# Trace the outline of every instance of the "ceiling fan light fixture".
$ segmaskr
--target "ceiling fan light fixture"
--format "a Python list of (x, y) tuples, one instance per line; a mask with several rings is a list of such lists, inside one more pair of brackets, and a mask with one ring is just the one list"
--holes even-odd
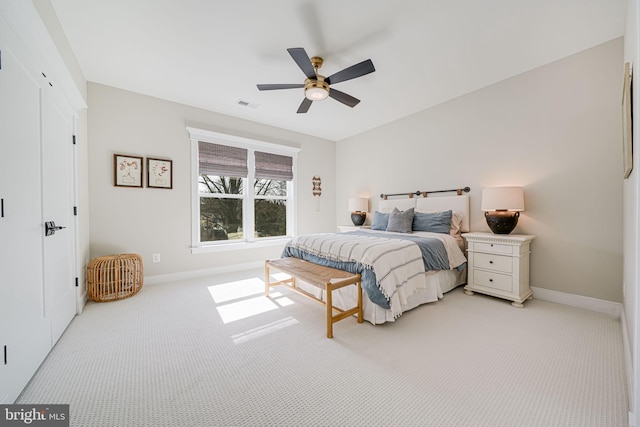
[(305, 97), (312, 101), (318, 101), (326, 99), (329, 95), (329, 85), (320, 79), (316, 80), (307, 79), (305, 83)]

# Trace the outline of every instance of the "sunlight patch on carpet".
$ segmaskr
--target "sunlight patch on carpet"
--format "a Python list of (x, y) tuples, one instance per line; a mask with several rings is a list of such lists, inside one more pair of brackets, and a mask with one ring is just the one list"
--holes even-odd
[(263, 280), (254, 277), (249, 279), (238, 281), (230, 282), (209, 286), (208, 289), (215, 303), (221, 303), (264, 293), (265, 289), (265, 285)]
[(279, 308), (279, 306), (267, 297), (261, 296), (232, 303), (217, 307), (217, 310), (224, 324), (243, 319), (263, 313)]
[(232, 337), (234, 344), (240, 344), (248, 341), (252, 339), (260, 337), (283, 329), (289, 326), (295, 325), (299, 323), (297, 320), (292, 317), (288, 317), (262, 326), (261, 326), (233, 336)]

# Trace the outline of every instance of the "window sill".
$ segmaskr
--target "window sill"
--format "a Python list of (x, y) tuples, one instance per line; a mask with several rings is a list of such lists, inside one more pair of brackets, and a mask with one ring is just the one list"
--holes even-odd
[(195, 247), (191, 247), (191, 253), (194, 254), (225, 252), (241, 250), (247, 250), (266, 247), (284, 246), (292, 238), (290, 237), (268, 239), (251, 242), (246, 242), (228, 243), (204, 245)]

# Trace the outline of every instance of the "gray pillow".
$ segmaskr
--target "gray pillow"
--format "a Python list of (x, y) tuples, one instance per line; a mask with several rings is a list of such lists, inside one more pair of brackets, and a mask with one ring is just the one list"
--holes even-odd
[(425, 231), (446, 234), (450, 233), (452, 214), (452, 210), (437, 212), (431, 213), (415, 212), (413, 219), (413, 231)]
[(389, 214), (387, 213), (383, 213), (376, 211), (375, 210), (373, 217), (371, 226), (371, 230), (379, 230), (384, 231), (386, 230), (389, 218)]
[(386, 231), (394, 232), (407, 233), (411, 233), (414, 213), (414, 208), (411, 208), (404, 211), (400, 211), (396, 208), (389, 214), (389, 220), (387, 226)]

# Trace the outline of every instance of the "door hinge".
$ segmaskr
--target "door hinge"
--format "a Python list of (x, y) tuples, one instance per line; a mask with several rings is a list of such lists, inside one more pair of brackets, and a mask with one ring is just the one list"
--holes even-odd
[(4, 361), (4, 365), (6, 365), (8, 364), (7, 353), (7, 347), (8, 346), (4, 345), (4, 349), (3, 353), (4, 353), (3, 357)]
[(4, 199), (2, 199), (4, 198), (0, 199), (0, 217), (4, 218)]
[(76, 135), (72, 135), (72, 141), (73, 145), (76, 145)]
[(2, 52), (0, 49), (0, 69), (2, 69), (2, 58), (1, 56)]
[(79, 278), (77, 277), (75, 277), (75, 286), (78, 287), (79, 287)]
[(76, 206), (74, 206), (73, 209), (73, 215), (76, 216), (78, 215), (78, 210)]

